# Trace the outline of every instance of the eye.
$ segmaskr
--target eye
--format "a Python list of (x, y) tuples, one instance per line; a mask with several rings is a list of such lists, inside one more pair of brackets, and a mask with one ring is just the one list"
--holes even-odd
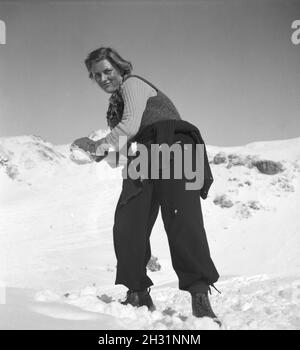
[(99, 73), (95, 73), (94, 75), (94, 79), (97, 80), (101, 79), (101, 74)]

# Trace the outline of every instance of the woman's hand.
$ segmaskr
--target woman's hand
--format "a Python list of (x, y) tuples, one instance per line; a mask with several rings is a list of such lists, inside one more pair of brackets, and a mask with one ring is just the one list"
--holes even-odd
[(85, 152), (88, 156), (90, 160), (98, 162), (102, 160), (107, 157), (109, 153), (111, 153), (109, 159), (107, 160), (108, 164), (112, 167), (114, 167), (118, 166), (118, 165), (115, 159), (116, 159), (116, 152), (109, 152), (110, 145), (108, 144), (107, 143), (105, 138), (99, 139), (101, 140), (95, 141), (92, 140), (88, 137), (84, 137), (77, 139), (72, 143), (70, 148), (71, 152), (78, 149)]
[(92, 150), (94, 141), (93, 141), (86, 137), (85, 137), (78, 139), (73, 142), (70, 147), (70, 159), (74, 162), (78, 164), (86, 164), (90, 163), (94, 161), (94, 159), (90, 154), (90, 150)]
[(105, 138), (103, 138), (95, 142), (95, 155), (98, 156), (104, 156), (109, 150), (111, 146), (107, 143)]
[(106, 155), (104, 151), (102, 154), (96, 154), (97, 146), (102, 142), (92, 140), (88, 137), (84, 137), (77, 139), (71, 144), (70, 149), (72, 156), (72, 160), (79, 157), (78, 156), (78, 151), (80, 151), (87, 155), (90, 160), (90, 161), (94, 161), (98, 162), (102, 160)]
[(71, 149), (79, 148), (79, 149), (84, 151), (87, 153), (91, 154), (95, 154), (96, 152), (96, 146), (95, 141), (94, 141), (87, 137), (81, 137), (83, 138), (76, 139), (71, 145)]

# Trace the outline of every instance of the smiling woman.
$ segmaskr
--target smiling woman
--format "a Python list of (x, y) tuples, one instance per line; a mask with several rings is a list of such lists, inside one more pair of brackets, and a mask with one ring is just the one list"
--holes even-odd
[[(187, 190), (185, 178), (176, 178), (172, 174), (170, 179), (163, 176), (144, 178), (130, 178), (128, 171), (133, 159), (129, 157), (123, 172), (124, 177), (122, 189), (115, 213), (113, 230), (114, 246), (117, 259), (117, 267), (116, 284), (123, 284), (128, 288), (127, 297), (123, 304), (130, 304), (137, 307), (147, 306), (150, 311), (155, 309), (150, 293), (149, 288), (153, 283), (147, 274), (147, 264), (151, 256), (150, 235), (160, 209), (170, 246), (172, 262), (179, 279), (179, 288), (190, 292), (192, 297), (192, 311), (196, 317), (212, 317), (219, 325), (221, 324), (212, 310), (208, 297), (208, 291), (218, 279), (219, 275), (210, 256), (203, 220), (199, 194), (204, 200), (213, 180), (206, 153), (204, 153), (204, 186), (199, 190)], [(113, 148), (118, 152), (130, 148), (134, 141), (149, 147), (155, 144), (174, 144), (178, 142), (184, 147), (191, 146), (195, 148), (197, 144), (204, 144), (199, 131), (194, 125), (182, 120), (176, 108), (170, 99), (150, 82), (137, 75), (131, 75), (132, 67), (131, 63), (125, 60), (113, 49), (102, 47), (90, 53), (85, 62), (90, 78), (97, 83), (102, 90), (110, 95), (106, 119), (111, 130), (109, 134), (96, 142), (86, 137), (74, 141), (73, 145), (81, 148), (97, 161), (105, 158), (107, 151)], [(125, 136), (126, 142), (122, 147), (119, 139)]]
[(120, 86), (123, 80), (121, 75), (118, 69), (113, 66), (107, 59), (104, 59), (103, 61), (97, 62), (94, 63), (91, 68), (91, 73), (93, 77), (93, 78), (104, 91), (108, 93), (112, 93), (117, 90)]
[[(130, 74), (132, 70), (132, 64), (128, 61), (124, 59), (114, 50), (110, 48), (99, 48), (99, 49), (92, 51), (85, 60), (85, 64), (89, 73), (89, 77), (97, 82), (102, 89), (106, 92), (111, 93), (120, 87), (120, 85), (125, 77), (125, 76)], [(112, 85), (109, 89), (105, 89), (105, 85)]]

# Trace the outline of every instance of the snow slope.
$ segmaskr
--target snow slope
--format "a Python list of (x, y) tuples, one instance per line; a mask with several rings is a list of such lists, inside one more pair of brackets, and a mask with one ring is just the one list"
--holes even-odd
[[(177, 290), (177, 279), (171, 265), (168, 245), (161, 218), (156, 222), (151, 239), (153, 254), (157, 257), (161, 267), (160, 271), (148, 272), (155, 284), (151, 293), (158, 310), (151, 314), (144, 310), (121, 305), (116, 301), (125, 297), (126, 289), (122, 286), (114, 286), (115, 268), (116, 264), (112, 240), (112, 230), (114, 210), (121, 190), (121, 168), (112, 169), (105, 162), (82, 165), (77, 165), (69, 160), (68, 145), (56, 146), (35, 136), (0, 138), (0, 282), (0, 328), (89, 329), (209, 329), (217, 327), (210, 319), (197, 319), (191, 315), (190, 294)], [(213, 293), (211, 301), (216, 312), (222, 320), (224, 329), (300, 329), (300, 221), (299, 216), (300, 138), (290, 140), (258, 142), (239, 147), (228, 147), (206, 146), (215, 180), (208, 197), (202, 204), (204, 219), (212, 256), (222, 278), (216, 285), (222, 294)], [(284, 170), (274, 175), (262, 174), (254, 164), (257, 159), (280, 162)], [(219, 164), (214, 157), (221, 152), (224, 159)]]

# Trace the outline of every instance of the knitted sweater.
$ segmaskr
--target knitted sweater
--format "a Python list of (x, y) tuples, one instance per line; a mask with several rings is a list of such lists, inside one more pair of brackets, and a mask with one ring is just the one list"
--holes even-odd
[[(108, 117), (108, 121), (111, 131), (105, 138), (106, 143), (111, 145), (116, 149), (118, 149), (119, 136), (126, 136), (130, 140), (143, 128), (156, 122), (161, 120), (172, 119), (180, 120), (181, 118), (176, 108), (169, 98), (153, 85), (146, 80), (138, 76), (131, 75), (124, 80), (120, 88), (120, 92), (121, 98), (117, 104), (124, 104), (116, 108), (117, 113), (123, 114), (115, 117), (112, 123)], [(109, 110), (110, 112), (111, 104)]]

